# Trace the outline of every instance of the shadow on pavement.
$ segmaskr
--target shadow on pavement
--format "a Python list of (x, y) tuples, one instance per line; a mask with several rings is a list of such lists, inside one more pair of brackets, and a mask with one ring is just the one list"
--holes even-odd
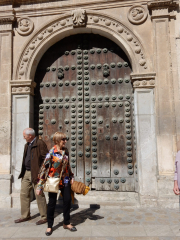
[(32, 220), (40, 216), (40, 214), (38, 213), (36, 214), (32, 216), (31, 215), (31, 220)]
[[(93, 220), (97, 220), (105, 218), (103, 216), (95, 215), (94, 214), (97, 209), (98, 209), (97, 205), (96, 204), (96, 208), (91, 208), (92, 206), (90, 205), (91, 207), (86, 209), (81, 210), (81, 211), (76, 213), (72, 215), (71, 216), (70, 222), (71, 222), (73, 226), (76, 226), (83, 223), (88, 219)], [(60, 222), (56, 225), (53, 227), (53, 231), (57, 230), (58, 228), (63, 226), (63, 221)], [(63, 213), (63, 209), (61, 208), (57, 208), (55, 213), (55, 217), (60, 214)], [(72, 211), (71, 212), (77, 209), (78, 208), (74, 208), (70, 210)], [(100, 209), (100, 206), (99, 207)]]

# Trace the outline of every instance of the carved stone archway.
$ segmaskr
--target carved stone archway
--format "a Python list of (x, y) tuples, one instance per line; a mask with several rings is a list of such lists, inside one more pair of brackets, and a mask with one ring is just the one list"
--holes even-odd
[(37, 65), (42, 56), (47, 49), (55, 43), (65, 37), (79, 33), (96, 33), (106, 37), (117, 43), (125, 52), (129, 58), (132, 65), (133, 71), (135, 73), (147, 73), (153, 70), (152, 69), (151, 62), (147, 59), (145, 51), (143, 46), (141, 42), (131, 29), (127, 27), (118, 19), (112, 17), (108, 15), (100, 13), (96, 13), (88, 10), (84, 18), (84, 12), (82, 12), (83, 20), (81, 18), (82, 23), (77, 24), (76, 18), (72, 15), (76, 12), (66, 14), (59, 17), (50, 22), (45, 24), (40, 30), (36, 31), (32, 37), (25, 45), (21, 54), (19, 58), (13, 80), (24, 80), (31, 79), (33, 80)]

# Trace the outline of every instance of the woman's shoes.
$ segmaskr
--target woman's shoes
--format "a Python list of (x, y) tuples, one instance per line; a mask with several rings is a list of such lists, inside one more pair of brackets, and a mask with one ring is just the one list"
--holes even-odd
[[(76, 227), (75, 227), (71, 225), (64, 225), (63, 223), (63, 228), (66, 229), (67, 229), (72, 232), (73, 232), (77, 231)], [(49, 231), (47, 231), (45, 232), (46, 236), (50, 236), (52, 233), (52, 229)], [(67, 226), (72, 226), (70, 227)]]
[(52, 233), (52, 228), (51, 231), (46, 232), (48, 231), (45, 232), (46, 236), (50, 236)]
[(63, 228), (66, 229), (71, 230), (69, 231), (73, 232), (77, 231), (76, 227), (72, 226), (73, 227), (66, 227), (69, 225), (64, 225), (63, 223)]

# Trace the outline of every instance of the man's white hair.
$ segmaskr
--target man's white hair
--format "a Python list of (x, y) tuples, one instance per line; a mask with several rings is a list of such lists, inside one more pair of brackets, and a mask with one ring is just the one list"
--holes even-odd
[(25, 134), (35, 136), (35, 132), (34, 129), (30, 128), (25, 128), (27, 129), (24, 129)]

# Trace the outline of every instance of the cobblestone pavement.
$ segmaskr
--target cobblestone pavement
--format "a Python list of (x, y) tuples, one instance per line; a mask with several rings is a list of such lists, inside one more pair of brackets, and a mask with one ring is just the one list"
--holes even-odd
[(74, 233), (63, 229), (62, 224), (63, 217), (62, 214), (62, 208), (57, 207), (55, 214), (55, 221), (53, 230), (53, 234), (49, 237), (45, 237), (46, 224), (38, 226), (34, 224), (39, 218), (38, 209), (32, 209), (31, 213), (32, 219), (28, 222), (18, 224), (14, 224), (14, 220), (20, 217), (20, 209), (0, 209), (0, 240), (4, 239), (33, 240), (43, 240), (49, 238), (55, 239), (76, 240), (129, 240), (141, 240), (145, 239), (150, 240), (159, 240), (180, 239), (180, 214), (178, 210), (174, 209), (121, 209), (94, 209), (90, 208), (84, 209), (71, 209), (71, 222), (76, 226), (78, 231)]

